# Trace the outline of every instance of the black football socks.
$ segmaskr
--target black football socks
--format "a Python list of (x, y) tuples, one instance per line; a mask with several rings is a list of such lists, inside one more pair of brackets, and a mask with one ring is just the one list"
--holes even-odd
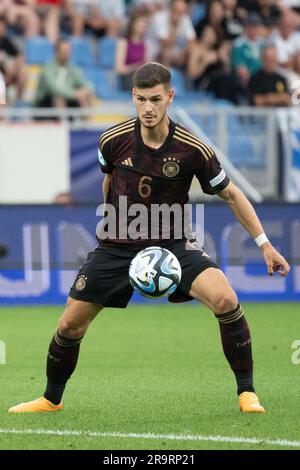
[(75, 369), (78, 359), (80, 344), (83, 338), (70, 339), (62, 336), (56, 331), (51, 341), (48, 352), (46, 369), (47, 379), (47, 386), (44, 395), (45, 398), (55, 404), (59, 404), (61, 400), (66, 384)]
[(243, 313), (242, 307), (238, 304), (234, 310), (216, 316), (219, 322), (222, 344), (224, 353), (235, 375), (237, 383), (237, 391), (238, 395), (246, 391), (249, 392), (255, 392), (253, 385), (253, 366), (251, 340), (249, 328)]

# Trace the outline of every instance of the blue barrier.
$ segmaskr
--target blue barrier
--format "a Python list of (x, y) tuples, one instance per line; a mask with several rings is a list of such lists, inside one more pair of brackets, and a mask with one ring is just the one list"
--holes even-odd
[(97, 149), (98, 147), (98, 142), (102, 131), (88, 130), (76, 130), (70, 132), (70, 157), (71, 179), (71, 191), (72, 197), (75, 203), (88, 204), (88, 203), (95, 204), (100, 203), (102, 199), (102, 189), (101, 189), (104, 176), (99, 165)]
[[(100, 220), (96, 215), (96, 207), (67, 208), (55, 206), (0, 206), (0, 245), (7, 247), (7, 254), (0, 259), (0, 304), (60, 304), (65, 302), (68, 290), (76, 274), (78, 267), (84, 262), (86, 255), (96, 244), (95, 233), (96, 225)], [(222, 268), (231, 281), (241, 301), (300, 301), (300, 205), (268, 204), (257, 206), (256, 209), (273, 244), (288, 258), (292, 261), (293, 266), (289, 278), (281, 278), (276, 275), (270, 278), (266, 273), (266, 268), (260, 251), (235, 220), (230, 210), (222, 204), (207, 205), (205, 211), (205, 241), (206, 251), (213, 257), (217, 257)], [(134, 301), (147, 301), (140, 297), (135, 296)]]

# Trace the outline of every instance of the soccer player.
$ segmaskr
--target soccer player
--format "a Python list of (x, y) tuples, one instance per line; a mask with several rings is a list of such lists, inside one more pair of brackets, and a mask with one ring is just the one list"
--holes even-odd
[[(49, 347), (46, 370), (48, 382), (43, 396), (33, 401), (20, 404), (9, 409), (10, 412), (43, 412), (60, 410), (63, 406), (61, 400), (67, 382), (76, 367), (81, 342), (90, 324), (100, 310), (106, 307), (126, 308), (133, 292), (128, 277), (129, 264), (136, 253), (146, 246), (159, 245), (166, 247), (176, 255), (182, 267), (182, 277), (179, 287), (170, 297), (169, 301), (181, 301), (193, 298), (202, 302), (213, 312), (219, 324), (224, 353), (236, 379), (240, 411), (263, 413), (264, 409), (260, 404), (253, 385), (253, 367), (250, 332), (243, 310), (232, 287), (219, 267), (196, 242), (184, 239), (172, 239), (174, 223), (171, 228), (169, 240), (122, 239), (119, 232), (100, 242), (96, 249), (88, 255), (86, 263), (81, 267), (70, 292), (65, 311), (61, 317)], [(102, 171), (106, 174), (103, 185), (104, 198), (118, 211), (121, 196), (127, 196), (128, 206), (140, 202), (150, 210), (152, 204), (165, 203), (171, 205), (177, 203), (182, 206), (188, 201), (188, 193), (192, 179), (195, 174), (204, 192), (211, 195), (216, 194), (228, 204), (237, 219), (261, 248), (270, 276), (277, 270), (281, 276), (286, 276), (290, 269), (287, 262), (270, 243), (252, 206), (240, 189), (230, 180), (221, 166), (213, 150), (204, 142), (170, 119), (167, 113), (168, 107), (173, 101), (174, 93), (170, 85), (171, 76), (169, 70), (160, 64), (151, 62), (139, 67), (133, 77), (132, 97), (136, 108), (137, 117), (111, 128), (102, 134), (99, 144), (99, 157)]]

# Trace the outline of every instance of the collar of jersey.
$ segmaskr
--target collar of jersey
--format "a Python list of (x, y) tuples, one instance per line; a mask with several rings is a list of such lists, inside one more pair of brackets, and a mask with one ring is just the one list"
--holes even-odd
[(141, 134), (141, 129), (140, 120), (138, 119), (136, 120), (135, 127), (135, 132), (138, 145), (138, 146), (142, 151), (147, 152), (152, 154), (150, 155), (156, 155), (164, 154), (165, 152), (168, 148), (172, 140), (175, 129), (175, 123), (169, 118), (170, 123), (169, 126), (169, 133), (165, 141), (162, 146), (157, 149), (153, 149), (144, 144)]

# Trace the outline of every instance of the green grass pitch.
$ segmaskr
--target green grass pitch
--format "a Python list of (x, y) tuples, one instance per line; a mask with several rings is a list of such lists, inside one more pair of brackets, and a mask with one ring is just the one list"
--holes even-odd
[(157, 305), (149, 303), (143, 306), (133, 305), (124, 310), (106, 309), (99, 315), (90, 328), (82, 345), (79, 364), (64, 394), (65, 410), (55, 413), (14, 415), (6, 413), (9, 407), (20, 402), (35, 399), (43, 393), (45, 381), (45, 358), (49, 342), (61, 311), (61, 307), (0, 308), (0, 339), (6, 345), (6, 364), (0, 364), (0, 449), (144, 449), (148, 450), (229, 449), (300, 449), (299, 365), (292, 364), (292, 342), (300, 338), (300, 313), (298, 304), (247, 304), (244, 308), (251, 328), (254, 354), (256, 391), (267, 411), (264, 415), (240, 413), (238, 409), (235, 381), (222, 353), (217, 322), (207, 309), (200, 305)]

